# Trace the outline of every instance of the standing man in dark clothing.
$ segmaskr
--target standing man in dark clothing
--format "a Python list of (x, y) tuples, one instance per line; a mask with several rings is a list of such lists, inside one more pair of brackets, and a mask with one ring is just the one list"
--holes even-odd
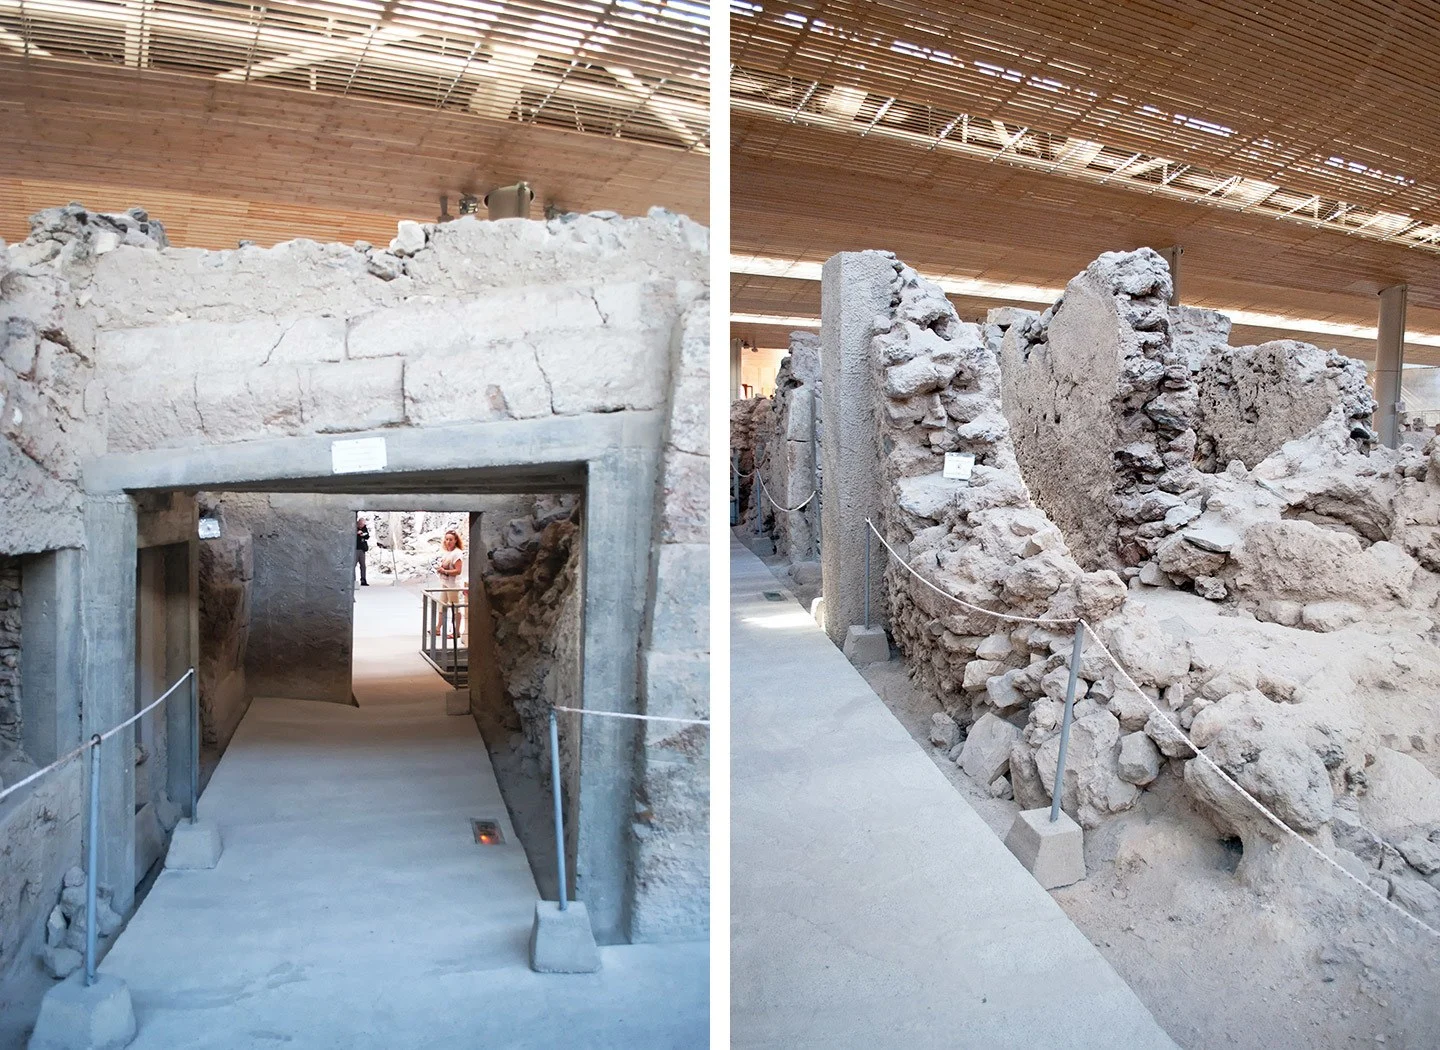
[(369, 548), (370, 531), (363, 517), (357, 517), (355, 559), (359, 569), (361, 586), (368, 586), (368, 581), (366, 575), (366, 553)]

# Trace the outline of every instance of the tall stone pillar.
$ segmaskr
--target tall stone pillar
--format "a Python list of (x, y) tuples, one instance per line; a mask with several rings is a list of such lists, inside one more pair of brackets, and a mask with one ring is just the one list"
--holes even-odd
[[(869, 350), (877, 318), (888, 311), (896, 272), (894, 258), (885, 252), (840, 253), (827, 261), (822, 269), (821, 408), (825, 431), (822, 447), (821, 563), (826, 632), (837, 645), (844, 642), (848, 627), (864, 623), (866, 519), (876, 517), (883, 503), (881, 460), (875, 415), (880, 398)], [(880, 598), (884, 553), (877, 542), (872, 574), (871, 623), (884, 624)]]
[(1400, 428), (1399, 405), (1403, 399), (1402, 383), (1404, 359), (1404, 343), (1406, 323), (1407, 286), (1402, 284), (1386, 288), (1380, 292), (1380, 303), (1375, 380), (1375, 394), (1378, 404), (1376, 423), (1380, 442), (1391, 449), (1397, 446)]
[[(137, 514), (133, 501), (125, 495), (86, 496), (83, 518), (86, 546), (81, 562), (80, 606), (82, 686), (81, 725), (84, 738), (107, 730), (135, 714), (135, 649)], [(135, 808), (134, 725), (103, 743), (100, 792), (99, 885), (110, 888), (114, 910), (126, 915), (133, 905), (135, 881)]]

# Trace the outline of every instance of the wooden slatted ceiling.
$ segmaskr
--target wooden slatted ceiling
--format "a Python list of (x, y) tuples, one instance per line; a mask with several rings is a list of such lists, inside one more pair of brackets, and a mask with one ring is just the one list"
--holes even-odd
[(611, 210), (635, 216), (657, 205), (706, 221), (708, 214), (708, 158), (701, 154), (594, 135), (311, 92), (215, 81), (174, 74), (69, 63), (30, 64), (0, 55), (0, 125), (6, 129), (5, 158), (0, 163), (0, 238), (23, 239), (26, 215), (43, 206), (79, 199), (91, 207), (144, 206), (169, 225), (175, 244), (224, 249), (244, 237), (265, 245), (296, 236), (389, 243), (396, 218), (435, 219), (441, 194), (449, 194), (452, 215), (462, 191), (481, 195), (492, 187), (527, 178), (536, 189), (535, 215), (549, 201), (568, 211)]
[(920, 112), (928, 107), (1099, 142), (1344, 200), (1440, 219), (1440, 94), (1440, 7), (1427, 0), (1266, 0), (1129, 0), (1120, 4), (1075, 0), (960, 0), (797, 0), (779, 5), (732, 0), (732, 63), (793, 78), (796, 97), (841, 88), (836, 105), (843, 109), (858, 91), (872, 108), (891, 97)]
[(222, 81), (295, 87), (336, 96), (369, 98), (690, 149), (704, 149), (708, 141), (708, 6), (689, 0), (313, 0), (260, 6), (211, 0), (0, 0), (0, 47), (40, 67), (65, 59), (104, 66), (162, 70)]
[(785, 134), (795, 149), (780, 163), (767, 151), (775, 123), (736, 115), (732, 125), (732, 250), (735, 254), (822, 261), (838, 251), (883, 247), (925, 273), (1059, 287), (1102, 251), (1183, 243), (1185, 301), (1221, 309), (1235, 309), (1373, 326), (1379, 289), (1399, 282), (1410, 285), (1410, 329), (1440, 334), (1440, 256), (1261, 218), (1251, 214), (1217, 210), (958, 157), (929, 154), (878, 140), (855, 140), (819, 129), (789, 128)]

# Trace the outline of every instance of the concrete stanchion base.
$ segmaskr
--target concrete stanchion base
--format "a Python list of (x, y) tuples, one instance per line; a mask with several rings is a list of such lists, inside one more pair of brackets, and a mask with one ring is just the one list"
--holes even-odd
[(1044, 808), (1019, 812), (1004, 841), (1005, 845), (1032, 874), (1042, 887), (1048, 890), (1072, 884), (1086, 878), (1086, 872), (1083, 854), (1083, 831), (1075, 821), (1062, 811), (1055, 822), (1050, 822), (1050, 809)]
[(124, 982), (112, 976), (97, 974), (96, 983), (86, 987), (84, 971), (80, 970), (50, 989), (43, 997), (35, 1027), (27, 1045), (27, 1050), (119, 1050), (133, 1042), (137, 1029), (130, 993)]
[(866, 627), (852, 624), (847, 630), (842, 652), (853, 665), (860, 666), (888, 661), (890, 656), (889, 642), (884, 628), (877, 626)]
[(592, 973), (601, 969), (601, 960), (593, 935), (585, 905), (577, 901), (570, 901), (563, 912), (555, 901), (536, 901), (530, 944), (530, 965), (534, 971), (544, 973)]
[(168, 870), (187, 870), (210, 869), (215, 867), (222, 853), (222, 842), (218, 828), (214, 823), (202, 819), (193, 823), (186, 818), (175, 826), (164, 867)]
[(455, 689), (446, 694), (445, 701), (445, 711), (447, 715), (468, 715), (471, 710), (471, 701), (469, 689)]

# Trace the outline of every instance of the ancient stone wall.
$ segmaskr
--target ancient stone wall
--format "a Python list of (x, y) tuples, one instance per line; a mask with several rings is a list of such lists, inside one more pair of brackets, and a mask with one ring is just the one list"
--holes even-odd
[(769, 494), (784, 507), (804, 507), (798, 511), (781, 511), (768, 499), (763, 507), (764, 519), (774, 538), (776, 553), (798, 562), (817, 559), (821, 501), (818, 494), (822, 473), (816, 445), (823, 430), (820, 409), (820, 337), (810, 332), (793, 332), (790, 336), (790, 353), (781, 361), (768, 414), (762, 416), (757, 444), (764, 444), (764, 455), (759, 469)]
[[(678, 327), (671, 363), (672, 388), (660, 468), (663, 480), (655, 502), (651, 568), (652, 594), (641, 650), (641, 695), (645, 714), (702, 720), (709, 717), (709, 454), (708, 393), (710, 378), (709, 309), (700, 305), (688, 312)], [(632, 826), (634, 900), (629, 923), (633, 940), (703, 939), (709, 927), (709, 726), (651, 721), (643, 724), (639, 753), (640, 785)]]
[[(389, 249), (298, 241), (222, 252), (166, 248), (160, 226), (137, 214), (107, 220), (74, 206), (38, 215), (30, 240), (0, 253), (0, 285), (7, 321), (0, 458), (0, 554), (80, 545), (84, 537), (78, 486), (80, 464), (106, 454), (169, 451), (182, 458), (204, 448), (262, 439), (585, 416), (633, 414), (640, 434), (671, 409), (678, 327), (689, 308), (706, 301), (709, 245), (705, 228), (658, 209), (645, 219), (570, 215), (545, 222), (459, 220), (441, 225), (406, 224)], [(353, 513), (334, 514), (295, 495), (259, 504), (226, 495), (222, 517), (250, 537), (250, 547), (216, 548), (210, 559), (211, 640), (219, 647), (205, 692), (215, 740), (222, 743), (249, 693), (349, 700), (348, 575), (353, 572)], [(550, 627), (522, 615), (538, 649), (553, 628), (564, 661), (578, 665), (581, 595), (569, 584), (580, 545), (557, 530), (537, 544), (550, 579), (532, 581), (552, 603)], [(307, 588), (347, 614), (347, 623), (322, 623), (285, 597)], [(579, 697), (578, 669), (525, 694), (537, 702)], [(647, 581), (637, 576), (634, 595), (619, 596), (638, 619)], [(658, 489), (645, 486), (626, 496), (643, 508), (658, 498)], [(703, 413), (706, 398), (690, 390), (686, 411)], [(492, 549), (503, 561), (514, 545), (500, 538)]]
[(0, 443), (0, 554), (22, 554), (82, 545), (79, 480), (81, 460), (104, 449), (101, 388), (94, 383), (95, 325), (73, 316), (78, 294), (64, 267), (92, 258), (91, 240), (53, 222), (54, 216), (43, 213), (32, 220), (32, 242), (6, 250), (0, 246)]
[[(254, 573), (254, 550), (250, 533), (236, 521), (222, 522), (222, 537), (200, 543), (199, 595), (200, 666), (198, 683), (203, 746), (223, 751), (233, 735), (251, 700), (245, 673), (251, 614), (251, 591)], [(210, 501), (203, 511), (208, 517), (217, 514), (216, 503)]]
[[(971, 777), (1030, 809), (1050, 802), (1075, 616), (1087, 619), (1119, 664), (1088, 643), (1082, 654), (1062, 806), (1089, 828), (1134, 805), (1143, 791), (1177, 782), (1221, 833), (1244, 841), (1243, 873), (1254, 883), (1293, 876), (1295, 852), (1257, 810), (1221, 781), (1168, 724), (1172, 722), (1243, 788), (1383, 895), (1429, 922), (1440, 917), (1440, 653), (1432, 639), (1440, 605), (1440, 443), (1396, 451), (1370, 447), (1356, 365), (1300, 344), (1230, 349), (1226, 319), (1204, 311), (1170, 310), (1163, 325), (1148, 311), (1159, 290), (1149, 259), (1107, 255), (1081, 275), (1046, 318), (1013, 318), (1006, 333), (959, 324), (941, 294), (896, 261), (888, 315), (877, 318), (871, 349), (887, 497), (884, 536), (917, 577), (887, 558), (885, 593), (892, 631), (916, 681), (942, 702), (930, 739)], [(1054, 437), (1067, 412), (1114, 436), (1115, 460), (1072, 458), (1075, 473), (1042, 472), (1036, 483), (1065, 514), (1110, 498), (1111, 526), (1059, 528), (1030, 495), (1031, 472), (1005, 419), (1029, 430), (1032, 458)], [(1223, 417), (1238, 420), (1211, 447), (1250, 448), (1263, 457), (1249, 468), (1240, 452), (1217, 473), (1194, 469), (1196, 424)], [(942, 451), (974, 453), (976, 474), (969, 486), (942, 478)], [(1158, 518), (1129, 511), (1157, 494), (1182, 497)], [(983, 608), (1054, 623), (1007, 621), (948, 602), (937, 590)], [(1091, 356), (1095, 377), (1065, 365), (1056, 349)], [(1109, 557), (1122, 565), (1130, 588), (1112, 571), (1079, 571)], [(1157, 554), (1123, 567), (1126, 541)], [(1272, 391), (1304, 374), (1300, 391)]]
[(1166, 515), (1182, 515), (1195, 498), (1194, 468), (1196, 392), (1189, 361), (1170, 337), (1170, 276), (1163, 258), (1149, 249), (1126, 253), (1105, 253), (1068, 284), (1063, 298), (1036, 319), (1019, 321), (1006, 333), (1002, 351), (1003, 402), (1021, 469), (1036, 501), (1060, 527), (1086, 568), (1137, 566), (1149, 558), (1170, 525)]
[(1321, 424), (1337, 404), (1352, 427), (1367, 429), (1376, 405), (1367, 385), (1365, 367), (1359, 361), (1294, 340), (1279, 340), (1255, 346), (1238, 347), (1218, 346), (1192, 364), (1199, 396), (1193, 423), (1197, 434), (1196, 466), (1204, 472), (1223, 470), (1234, 459), (1251, 468), (1281, 448), (1285, 442), (1299, 438)]
[[(21, 677), (21, 615), (22, 587), (20, 558), (0, 556), (0, 763), (9, 755), (20, 751), (22, 744), (21, 720), (22, 716)], [(6, 783), (4, 771), (0, 769), (0, 788)]]
[(757, 464), (764, 459), (761, 443), (766, 439), (765, 419), (770, 411), (770, 398), (757, 397), (733, 401), (730, 408), (730, 443), (732, 480), (738, 490), (738, 521), (754, 532), (756, 515), (763, 512), (758, 496), (759, 490), (753, 475)]

